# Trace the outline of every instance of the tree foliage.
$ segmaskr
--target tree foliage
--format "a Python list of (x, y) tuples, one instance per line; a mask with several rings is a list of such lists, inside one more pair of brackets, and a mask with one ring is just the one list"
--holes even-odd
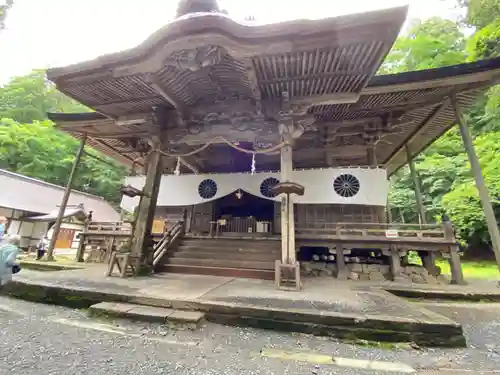
[[(0, 167), (18, 173), (59, 185), (66, 185), (79, 142), (68, 135), (54, 128), (54, 124), (47, 119), (47, 112), (77, 112), (88, 111), (87, 108), (75, 102), (58, 91), (46, 80), (44, 71), (36, 70), (25, 76), (14, 78), (6, 85), (0, 89)], [(85, 152), (98, 157), (106, 162), (88, 156), (84, 157), (78, 168), (73, 188), (101, 196), (113, 203), (117, 203), (120, 199), (119, 188), (125, 173), (124, 168), (102, 155), (90, 149)]]
[(466, 12), (465, 23), (476, 28), (481, 29), (494, 22), (500, 17), (500, 0), (458, 0), (459, 5), (465, 8)]
[(405, 36), (398, 38), (391, 51), (385, 60), (378, 74), (398, 73), (402, 72), (420, 70), (449, 65), (452, 65), (464, 62), (466, 57), (465, 48), (465, 37), (460, 30), (458, 25), (451, 21), (435, 17), (423, 22), (417, 21), (409, 30)]
[(470, 39), (468, 43), (469, 59), (471, 61), (496, 57), (500, 56), (500, 17), (497, 20), (476, 32)]
[[(468, 10), (468, 21), (478, 29), (468, 40), (461, 31), (460, 25), (451, 21), (432, 18), (424, 22), (419, 22), (409, 29), (408, 33), (400, 37), (382, 67), (380, 73), (392, 73), (432, 68), (499, 56), (499, 24), (498, 17), (489, 17), (490, 13), (497, 12), (498, 1), (488, 0), (472, 0), (467, 3), (474, 8)], [(415, 166), (420, 180), (428, 221), (438, 220), (443, 213), (448, 214), (456, 226), (460, 237), (473, 245), (488, 242), (489, 238), (483, 212), (458, 129), (454, 127), (415, 159)], [(464, 117), (472, 132), (476, 149), (498, 219), (500, 219), (500, 206), (497, 202), (500, 196), (500, 86), (491, 89), (473, 105)], [(390, 204), (393, 220), (415, 223), (418, 219), (414, 189), (408, 168), (404, 167), (391, 178)], [(488, 14), (478, 10), (479, 3), (490, 10)]]
[(47, 112), (81, 112), (90, 111), (86, 107), (72, 100), (57, 90), (54, 85), (47, 81), (43, 70), (34, 70), (28, 75), (13, 78), (7, 85), (0, 89), (0, 118), (9, 118), (22, 123), (28, 123), (34, 121), (42, 121), (47, 119)]

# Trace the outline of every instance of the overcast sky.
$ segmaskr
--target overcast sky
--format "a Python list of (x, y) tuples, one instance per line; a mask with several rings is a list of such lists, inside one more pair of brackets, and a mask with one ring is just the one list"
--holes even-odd
[[(7, 18), (7, 28), (0, 33), (0, 84), (5, 83), (10, 77), (25, 74), (35, 68), (45, 68), (66, 65), (91, 59), (104, 54), (134, 47), (174, 17), (177, 0), (16, 0)], [(252, 14), (259, 22), (276, 22), (300, 18), (321, 18), (410, 4), (409, 18), (425, 19), (434, 16), (449, 18), (455, 18), (457, 13), (454, 7), (455, 0), (311, 0), (301, 1), (279, 0), (219, 0), (220, 6), (225, 9), (237, 20)]]

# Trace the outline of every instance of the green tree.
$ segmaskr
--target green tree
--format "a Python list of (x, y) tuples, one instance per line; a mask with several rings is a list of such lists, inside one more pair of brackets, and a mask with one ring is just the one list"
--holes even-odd
[(469, 25), (480, 29), (483, 28), (489, 24), (494, 22), (500, 18), (500, 0), (458, 0), (458, 4), (466, 10), (465, 23)]
[[(16, 77), (0, 89), (0, 167), (12, 171), (59, 185), (65, 185), (78, 147), (78, 141), (53, 127), (53, 123), (47, 119), (47, 112), (78, 112), (89, 111), (89, 109), (57, 91), (53, 84), (47, 81), (43, 70), (36, 70), (25, 76)], [(85, 156), (79, 167), (74, 185), (76, 189), (101, 196), (111, 202), (116, 203), (120, 200), (119, 187), (125, 175), (125, 169), (112, 160), (88, 148), (87, 154), (94, 155), (100, 159)]]
[[(460, 237), (471, 244), (485, 243), (489, 241), (489, 236), (487, 228), (485, 225), (485, 219), (474, 180), (470, 174), (462, 170), (449, 192), (443, 196), (443, 207), (450, 216), (459, 230)], [(491, 197), (493, 206), (498, 219), (500, 215), (500, 132), (495, 131), (475, 137), (474, 143)], [(468, 162), (464, 162), (466, 170), (469, 168)]]
[[(423, 196), (428, 219), (437, 219), (444, 211), (451, 217), (458, 229), (461, 238), (473, 245), (489, 241), (485, 220), (459, 132), (454, 127), (416, 158), (415, 163), (422, 187)], [(391, 73), (433, 68), (491, 57), (499, 56), (498, 39), (499, 21), (494, 17), (487, 21), (485, 15), (479, 23), (479, 14), (474, 9), (476, 22), (473, 26), (482, 27), (467, 41), (462, 33), (458, 24), (436, 18), (414, 24), (409, 31), (398, 39), (381, 69), (380, 73)], [(473, 134), (487, 184), (494, 197), (500, 197), (500, 152), (498, 144), (500, 140), (500, 86), (491, 89), (475, 103), (465, 116)], [(407, 166), (392, 176), (389, 200), (392, 208), (393, 219), (399, 221), (414, 222), (418, 220), (413, 184)], [(500, 209), (495, 200), (495, 209), (500, 220)], [(470, 1), (475, 6), (480, 2)], [(489, 2), (494, 5), (499, 3)]]
[[(0, 168), (5, 169), (62, 186), (66, 184), (78, 146), (79, 142), (68, 135), (55, 129), (50, 121), (35, 121), (30, 124), (22, 124), (10, 119), (2, 119), (0, 123)], [(118, 203), (120, 199), (119, 188), (125, 175), (125, 169), (108, 159), (105, 163), (89, 156), (85, 156), (79, 166), (74, 185), (75, 189), (98, 195), (113, 203)], [(95, 151), (88, 149), (86, 152), (98, 156)], [(103, 156), (99, 155), (99, 159), (107, 159)]]
[(467, 48), (469, 55), (469, 60), (471, 61), (483, 59), (487, 59), (500, 56), (500, 17), (496, 21), (489, 24), (475, 33), (469, 40), (467, 44)]
[(385, 60), (378, 74), (387, 74), (420, 70), (462, 63), (466, 60), (465, 45), (465, 37), (456, 23), (436, 17), (423, 21), (416, 21), (406, 34), (398, 38), (391, 51)]
[(89, 111), (88, 108), (74, 101), (58, 91), (45, 77), (45, 71), (41, 70), (34, 70), (30, 74), (13, 78), (10, 82), (0, 89), (0, 118), (9, 118), (22, 123), (28, 123), (34, 121), (42, 121), (47, 119), (47, 112), (82, 112)]

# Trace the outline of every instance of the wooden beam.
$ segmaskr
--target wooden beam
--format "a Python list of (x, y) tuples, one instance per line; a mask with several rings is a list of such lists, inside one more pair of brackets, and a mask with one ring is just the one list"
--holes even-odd
[[(142, 166), (143, 164), (133, 160), (133, 159), (120, 153), (118, 150), (104, 142), (100, 140), (94, 138), (90, 138), (88, 143), (91, 145), (91, 143), (96, 143), (100, 145), (105, 149), (106, 149), (110, 150), (108, 151), (122, 159), (121, 162), (123, 162), (123, 160), (127, 160), (130, 163), (134, 163), (138, 164)], [(106, 154), (105, 150), (103, 152)], [(111, 157), (113, 156), (109, 155), (107, 155)], [(115, 159), (117, 159), (116, 156)]]
[(413, 102), (406, 104), (400, 104), (392, 106), (380, 107), (368, 107), (362, 108), (355, 105), (350, 106), (348, 113), (352, 114), (356, 113), (373, 112), (378, 112), (382, 114), (390, 112), (402, 112), (409, 113), (416, 110), (421, 110), (426, 108), (433, 107), (443, 102), (447, 96), (451, 95), (452, 91), (451, 90), (446, 94), (437, 96), (431, 99)]
[(158, 99), (158, 95), (148, 95), (144, 96), (140, 96), (129, 98), (124, 98), (116, 100), (104, 102), (90, 102), (87, 104), (93, 108), (100, 108), (113, 105), (118, 105), (127, 103), (133, 101), (139, 101), (146, 100), (148, 101)]
[(156, 74), (148, 74), (145, 80), (162, 98), (168, 102), (174, 107), (181, 113), (184, 114), (186, 111), (186, 106), (184, 102), (174, 93), (163, 85), (161, 81)]
[(197, 174), (201, 173), (199, 169), (188, 162), (183, 158), (179, 157), (179, 159), (180, 163), (189, 169), (193, 172)]
[(421, 224), (427, 224), (427, 220), (423, 197), (422, 195), (420, 181), (418, 177), (414, 162), (414, 159), (410, 151), (408, 144), (405, 144), (404, 146), (406, 154), (407, 162), (409, 166), (411, 177), (413, 181), (415, 196), (417, 205), (417, 209), (420, 217)]
[(70, 174), (68, 178), (67, 185), (61, 201), (60, 207), (53, 229), (52, 235), (47, 251), (47, 261), (53, 261), (54, 259), (53, 254), (58, 236), (59, 234), (63, 218), (70, 196), (74, 179), (76, 175), (78, 165), (84, 153), (84, 149), (87, 139), (86, 133), (81, 138), (80, 145), (76, 154)]
[(316, 95), (300, 97), (295, 97), (290, 99), (290, 104), (293, 105), (311, 105), (309, 106), (318, 105), (346, 104), (356, 103), (360, 97), (360, 93), (333, 93), (335, 94), (320, 95)]
[(253, 97), (256, 99), (257, 112), (262, 112), (261, 101), (261, 91), (259, 85), (259, 83), (253, 62), (251, 58), (241, 59), (242, 63), (245, 68), (247, 80), (248, 80), (249, 87), (252, 92)]
[(417, 127), (413, 133), (399, 146), (383, 164), (385, 165), (390, 164), (395, 157), (399, 153), (403, 151), (406, 144), (410, 144), (416, 136), (418, 136), (421, 131), (430, 123), (434, 121), (442, 112), (444, 110), (449, 106), (451, 102), (449, 98), (445, 99), (439, 107), (424, 121), (422, 125)]
[[(326, 79), (340, 77), (347, 77), (355, 75), (367, 75), (367, 71), (357, 70), (339, 70), (334, 72), (328, 72), (313, 74), (309, 74), (293, 76), (278, 77), (274, 77), (269, 79), (261, 80), (260, 83), (263, 84), (267, 84), (286, 83), (292, 81), (308, 80), (321, 79)], [(290, 61), (298, 60), (300, 59), (290, 59)]]
[[(116, 139), (139, 138), (143, 138), (151, 135), (149, 131), (135, 132), (132, 131), (128, 133), (118, 132), (108, 133), (88, 132), (87, 135), (96, 139)], [(66, 130), (65, 131), (70, 133), (72, 131)]]
[(141, 265), (146, 271), (150, 271), (152, 264), (152, 258), (151, 254), (152, 244), (151, 232), (154, 218), (162, 173), (163, 169), (162, 163), (163, 159), (161, 155), (157, 150), (157, 145), (153, 144), (153, 152), (149, 154), (145, 181), (142, 190), (143, 194), (140, 199), (133, 228), (133, 232), (131, 248), (131, 254), (141, 258)]
[(500, 74), (498, 70), (492, 71), (491, 70), (482, 72), (449, 77), (440, 79), (426, 80), (399, 84), (375, 86), (373, 87), (365, 87), (360, 94), (365, 95), (371, 95), (391, 93), (402, 91), (406, 91), (428, 89), (469, 84), (483, 82), (481, 83), (491, 85), (500, 78)]

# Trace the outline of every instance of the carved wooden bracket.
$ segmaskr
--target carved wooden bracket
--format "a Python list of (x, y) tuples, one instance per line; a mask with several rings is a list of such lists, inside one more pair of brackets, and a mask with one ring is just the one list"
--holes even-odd
[(222, 47), (214, 45), (209, 45), (192, 49), (183, 50), (175, 52), (169, 56), (164, 61), (164, 65), (172, 66), (180, 70), (185, 70), (196, 71), (206, 67), (215, 65), (220, 63), (227, 54), (227, 51)]

